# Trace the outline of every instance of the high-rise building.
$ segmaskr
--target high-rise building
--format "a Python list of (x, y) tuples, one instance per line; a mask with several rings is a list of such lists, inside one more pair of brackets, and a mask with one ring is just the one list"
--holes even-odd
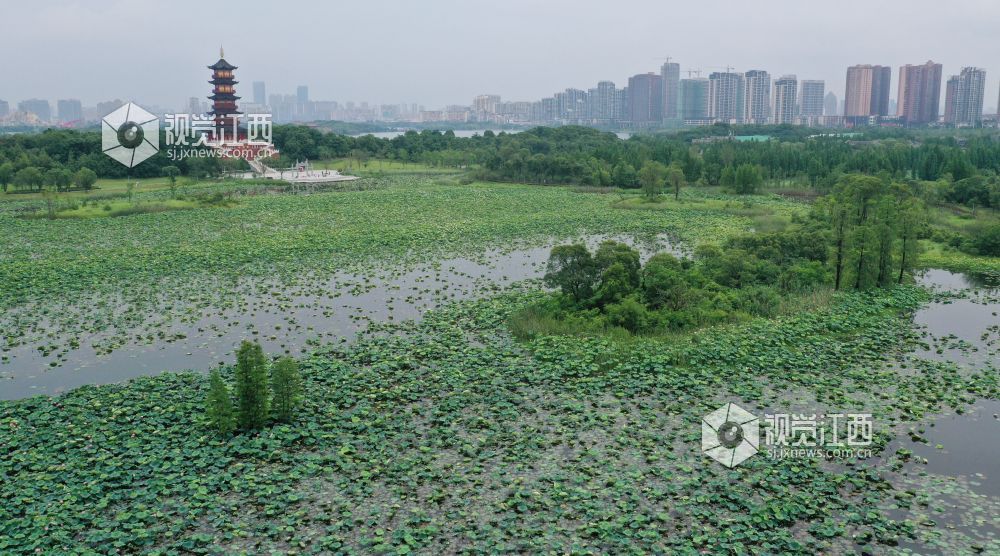
[(771, 98), (771, 78), (768, 72), (761, 70), (749, 70), (744, 75), (744, 101), (742, 122), (753, 124), (766, 124), (770, 118)]
[(959, 76), (953, 75), (946, 81), (946, 87), (943, 123), (950, 124), (954, 124), (955, 120), (957, 104), (957, 97), (960, 80)]
[(663, 77), (654, 73), (633, 75), (629, 79), (628, 92), (629, 121), (636, 126), (648, 126), (661, 123), (663, 119)]
[(824, 100), (823, 112), (825, 116), (836, 116), (840, 115), (839, 102), (836, 94), (831, 91), (825, 95)]
[(891, 68), (888, 66), (873, 66), (871, 97), (871, 115), (884, 116), (889, 115), (888, 106), (888, 102), (890, 94), (891, 80)]
[(568, 88), (565, 91), (555, 94), (558, 102), (559, 118), (564, 121), (579, 123), (586, 119), (588, 99), (587, 98), (587, 92), (580, 89)]
[(589, 99), (591, 108), (590, 113), (590, 117), (597, 123), (609, 123), (619, 120), (618, 108), (619, 102), (616, 88), (614, 83), (610, 81), (602, 81), (598, 83), (596, 88), (592, 89), (589, 95)]
[(974, 67), (964, 67), (958, 75), (949, 79), (949, 86), (953, 85), (951, 81), (956, 79), (953, 106), (953, 113), (952, 122), (957, 126), (978, 126), (982, 119), (985, 83), (985, 70)]
[(714, 72), (709, 75), (709, 96), (708, 101), (710, 118), (720, 122), (734, 123), (742, 120), (744, 104), (743, 99), (744, 93), (743, 74), (731, 72)]
[(891, 70), (888, 66), (872, 65), (855, 65), (847, 69), (844, 116), (851, 117), (888, 116), (888, 105), (891, 74)]
[(689, 78), (680, 80), (680, 92), (681, 104), (680, 117), (684, 120), (704, 120), (709, 118), (709, 79), (705, 78)]
[(83, 120), (83, 110), (81, 101), (74, 99), (57, 100), (57, 109), (59, 122), (63, 123), (78, 122)]
[(488, 94), (484, 95), (479, 95), (473, 98), (473, 111), (489, 114), (493, 114), (497, 113), (497, 108), (501, 101), (501, 97), (498, 95), (493, 95)]
[(675, 120), (679, 117), (680, 103), (680, 68), (678, 63), (670, 62), (668, 61), (661, 66), (661, 77), (663, 81), (663, 99), (664, 101), (663, 114), (663, 120)]
[(0, 118), (6, 117), (9, 113), (9, 105), (8, 101), (0, 100)]
[(797, 79), (795, 75), (784, 75), (774, 82), (774, 124), (790, 124), (794, 122), (796, 107)]
[(266, 105), (267, 103), (265, 82), (261, 81), (256, 81), (252, 83), (253, 93), (253, 100), (254, 104), (261, 105)]
[(824, 104), (825, 82), (822, 80), (802, 80), (800, 87), (800, 96), (799, 100), (800, 106), (800, 115), (806, 117), (818, 117), (823, 115), (824, 111)]
[(18, 110), (24, 112), (35, 115), (40, 121), (46, 123), (51, 121), (51, 109), (48, 101), (43, 99), (30, 99), (21, 101), (18, 104)]
[(307, 103), (309, 100), (309, 93), (308, 86), (301, 85), (296, 88), (296, 94), (297, 102), (302, 103)]
[(898, 95), (896, 115), (903, 119), (909, 125), (918, 125), (936, 122), (939, 114), (942, 65), (929, 61), (922, 65), (909, 65), (901, 66), (899, 70)]

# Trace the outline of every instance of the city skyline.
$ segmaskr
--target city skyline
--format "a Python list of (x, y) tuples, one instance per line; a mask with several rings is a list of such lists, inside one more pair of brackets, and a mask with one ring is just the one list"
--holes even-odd
[[(535, 101), (503, 101), (500, 94), (479, 94), (467, 105), (450, 105), (442, 109), (426, 111), (423, 105), (403, 103), (384, 105), (310, 99), (309, 85), (296, 85), (295, 94), (267, 94), (266, 82), (253, 80), (251, 98), (240, 102), (241, 113), (271, 113), (277, 122), (302, 122), (327, 120), (380, 121), (526, 123), (572, 123), (586, 125), (617, 125), (634, 128), (706, 124), (714, 121), (745, 124), (783, 123), (831, 127), (874, 124), (903, 125), (951, 124), (976, 126), (984, 117), (985, 70), (968, 66), (949, 78), (942, 97), (942, 64), (931, 61), (900, 66), (895, 74), (890, 66), (863, 64), (847, 67), (844, 102), (838, 106), (835, 92), (826, 90), (825, 80), (805, 79), (800, 84), (795, 74), (775, 77), (765, 70), (732, 71), (714, 72), (705, 80), (698, 70), (688, 70), (688, 78), (680, 78), (681, 65), (668, 57), (658, 72), (634, 74), (620, 90), (613, 81), (604, 80), (588, 90), (569, 88)], [(122, 101), (104, 101), (93, 107), (84, 107), (78, 99), (58, 99), (55, 112), (47, 99), (28, 99), (17, 102), (17, 114), (10, 114), (8, 102), (0, 99), (0, 122), (22, 123), (82, 124), (99, 118), (103, 110)], [(206, 97), (217, 105), (219, 63), (227, 70), (236, 68), (227, 62), (220, 47), (220, 59), (213, 67), (213, 95)], [(210, 113), (210, 104), (198, 97), (190, 97), (181, 112)], [(890, 98), (891, 82), (898, 81), (897, 98)], [(222, 93), (233, 94), (235, 82), (229, 81)], [(177, 110), (158, 107), (155, 113), (166, 114)]]
[[(190, 12), (149, 2), (50, 0), (26, 6), (4, 7), (5, 16), (20, 23), (7, 32), (8, 40), (24, 44), (30, 55), (0, 58), (0, 72), (20, 78), (3, 82), (0, 98), (8, 101), (33, 98), (80, 99), (86, 106), (114, 98), (128, 98), (155, 105), (176, 107), (201, 90), (204, 79), (191, 62), (205, 60), (223, 41), (232, 58), (243, 64), (245, 85), (263, 80), (271, 91), (293, 93), (307, 79), (311, 98), (386, 104), (405, 102), (437, 107), (464, 103), (477, 94), (492, 92), (514, 100), (539, 98), (568, 87), (585, 89), (602, 79), (623, 83), (632, 75), (658, 70), (667, 55), (681, 63), (681, 78), (687, 70), (700, 69), (703, 77), (726, 66), (767, 70), (772, 76), (789, 75), (826, 81), (828, 91), (844, 90), (843, 67), (866, 62), (895, 68), (933, 58), (950, 76), (966, 66), (982, 67), (991, 76), (1000, 75), (989, 63), (999, 56), (991, 32), (1000, 21), (1000, 7), (981, 1), (960, 1), (934, 19), (918, 15), (938, 7), (930, 2), (910, 2), (908, 11), (854, 1), (819, 17), (791, 1), (773, 1), (744, 6), (712, 1), (695, 6), (666, 6), (651, 2), (630, 2), (616, 6), (594, 5), (585, 10), (568, 10), (565, 1), (536, 5), (516, 1), (485, 24), (462, 2), (445, 2), (436, 11), (396, 1), (332, 6), (313, 2), (292, 3), (292, 13), (306, 13), (284, 25), (254, 16), (267, 3), (248, 0), (245, 13), (226, 15), (237, 28), (266, 25), (274, 37), (263, 49), (253, 33), (233, 33), (209, 38), (190, 22)], [(91, 32), (96, 28), (140, 28), (155, 20), (165, 33), (131, 49), (122, 49), (115, 38)], [(857, 13), (885, 24), (844, 37)], [(995, 103), (1000, 81), (988, 80), (984, 94), (989, 108)], [(624, 29), (612, 43), (592, 39), (617, 25)], [(576, 33), (551, 40), (561, 23), (572, 23)], [(765, 11), (771, 16), (759, 25), (744, 24)], [(43, 26), (54, 31), (43, 38), (31, 30)], [(683, 25), (684, 21), (710, 21), (712, 25)], [(892, 83), (891, 99), (897, 97), (897, 83)], [(43, 63), (48, 72), (31, 71)], [(941, 40), (925, 40), (934, 32)], [(504, 48), (477, 48), (489, 44)]]

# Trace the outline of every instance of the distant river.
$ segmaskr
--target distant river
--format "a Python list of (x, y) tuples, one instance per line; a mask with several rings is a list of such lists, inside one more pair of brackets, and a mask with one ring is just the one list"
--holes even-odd
[[(406, 131), (389, 131), (385, 132), (379, 132), (355, 134), (352, 137), (359, 137), (367, 135), (372, 135), (378, 138), (391, 139), (397, 137), (406, 133)], [(455, 137), (468, 138), (478, 135), (483, 135), (486, 130), (454, 130)], [(622, 139), (627, 139), (631, 136), (631, 132), (616, 132), (617, 136)], [(491, 130), (495, 133), (502, 131), (509, 134), (519, 133), (523, 130), (515, 129), (510, 130)]]

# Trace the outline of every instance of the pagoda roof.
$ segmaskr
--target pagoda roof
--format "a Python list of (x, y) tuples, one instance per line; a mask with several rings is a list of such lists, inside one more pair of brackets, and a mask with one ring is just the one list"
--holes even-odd
[(206, 98), (213, 100), (235, 100), (243, 98), (235, 95), (231, 93), (218, 93), (209, 96)]
[(220, 78), (218, 79), (213, 79), (208, 81), (208, 83), (213, 84), (219, 84), (234, 85), (240, 82), (231, 78)]
[(238, 67), (230, 64), (224, 58), (220, 58), (216, 63), (208, 67), (208, 69), (219, 70), (231, 70), (238, 69)]
[(236, 110), (220, 112), (216, 112), (215, 110), (211, 110), (206, 114), (213, 115), (224, 115), (222, 116), (233, 114), (243, 114), (243, 112)]

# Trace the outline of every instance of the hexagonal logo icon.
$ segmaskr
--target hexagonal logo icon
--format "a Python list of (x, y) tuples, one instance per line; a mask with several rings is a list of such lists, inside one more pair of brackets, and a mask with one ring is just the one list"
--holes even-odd
[(102, 123), (102, 151), (115, 160), (130, 168), (135, 166), (156, 154), (159, 148), (159, 118), (134, 103), (129, 102), (104, 117)]
[(702, 449), (705, 454), (729, 468), (735, 467), (750, 457), (757, 453), (759, 445), (759, 418), (735, 404), (729, 403), (707, 415), (702, 419)]

